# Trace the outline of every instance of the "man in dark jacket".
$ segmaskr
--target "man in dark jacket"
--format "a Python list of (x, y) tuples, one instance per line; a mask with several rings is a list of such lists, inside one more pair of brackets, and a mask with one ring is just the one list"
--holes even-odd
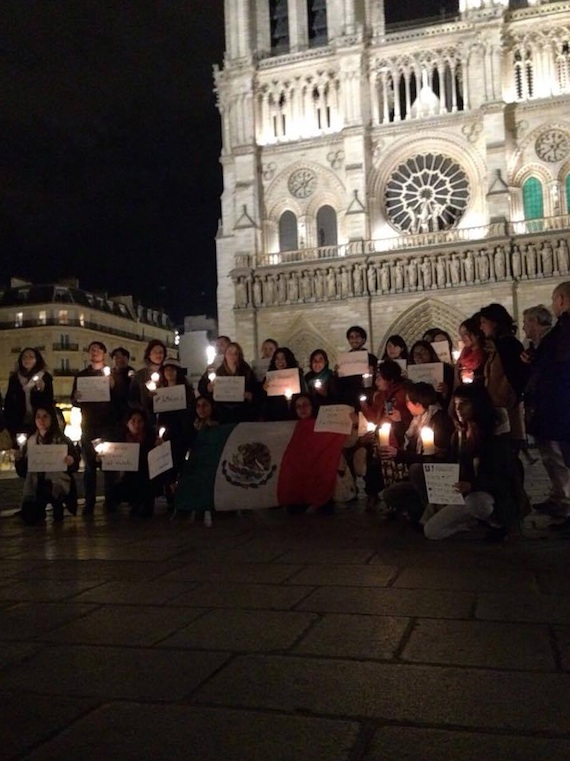
[(534, 412), (530, 433), (535, 436), (542, 459), (552, 484), (552, 492), (547, 501), (533, 507), (554, 517), (566, 517), (570, 529), (570, 280), (555, 287), (552, 297), (552, 311), (557, 320), (556, 325), (543, 339), (538, 348), (535, 366), (535, 385)]

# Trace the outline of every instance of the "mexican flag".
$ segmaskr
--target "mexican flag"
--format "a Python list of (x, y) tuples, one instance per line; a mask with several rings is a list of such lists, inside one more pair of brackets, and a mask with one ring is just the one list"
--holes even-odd
[(206, 429), (200, 432), (182, 471), (175, 498), (176, 510), (201, 512), (206, 511), (252, 510), (294, 504), (323, 505), (331, 498), (334, 490), (338, 466), (346, 436), (342, 434), (314, 432), (315, 419), (292, 422), (241, 423), (236, 425), (223, 425)]

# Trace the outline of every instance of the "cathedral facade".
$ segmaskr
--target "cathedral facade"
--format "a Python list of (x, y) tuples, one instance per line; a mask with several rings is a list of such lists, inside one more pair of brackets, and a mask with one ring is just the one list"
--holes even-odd
[(214, 73), (222, 124), (223, 210), (217, 238), (219, 330), (242, 343), (246, 357), (256, 357), (262, 340), (270, 336), (292, 349), (303, 364), (314, 347), (325, 348), (333, 358), (344, 346), (347, 327), (358, 323), (368, 331), (370, 348), (376, 350), (392, 332), (412, 341), (434, 324), (455, 335), (460, 321), (488, 302), (502, 302), (520, 322), (523, 309), (542, 302), (549, 305), (553, 286), (570, 278), (570, 2), (538, 0), (460, 0), (456, 16), (387, 25), (383, 0), (225, 0), (226, 52), (223, 67)]

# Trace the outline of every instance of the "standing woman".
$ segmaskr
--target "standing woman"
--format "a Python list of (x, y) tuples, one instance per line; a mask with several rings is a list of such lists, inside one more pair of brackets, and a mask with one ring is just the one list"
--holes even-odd
[[(46, 516), (46, 505), (52, 504), (54, 522), (63, 522), (65, 504), (74, 490), (73, 474), (79, 467), (79, 454), (70, 440), (60, 431), (55, 410), (51, 407), (38, 406), (34, 418), (34, 429), (22, 450), (17, 450), (15, 458), (16, 471), (20, 477), (25, 478), (22, 506), (22, 520), (29, 525), (44, 521)], [(67, 454), (64, 459), (61, 472), (28, 472), (28, 457), (32, 447), (58, 444), (67, 446)]]
[(418, 364), (437, 363), (441, 362), (443, 366), (443, 382), (438, 383), (436, 390), (438, 394), (438, 400), (445, 409), (449, 404), (454, 384), (455, 371), (452, 365), (446, 362), (442, 362), (437, 355), (430, 342), (422, 339), (414, 343), (410, 350), (409, 365)]
[(51, 375), (46, 369), (46, 364), (39, 351), (31, 347), (26, 347), (19, 354), (15, 371), (10, 376), (4, 406), (5, 423), (14, 441), (17, 433), (30, 433), (35, 428), (35, 409), (42, 405), (52, 408), (54, 404), (53, 379)]
[(480, 328), (486, 339), (485, 349), (487, 353), (487, 359), (484, 370), (485, 385), (495, 406), (505, 408), (508, 414), (513, 445), (516, 451), (521, 449), (525, 438), (525, 432), (522, 396), (529, 377), (529, 366), (522, 361), (521, 356), (524, 351), (523, 345), (515, 338), (516, 329), (513, 318), (501, 304), (493, 303), (480, 310)]
[[(254, 374), (250, 366), (245, 360), (241, 346), (235, 342), (230, 342), (225, 349), (222, 363), (216, 371), (216, 377), (231, 377), (235, 376), (244, 377), (244, 400), (240, 402), (228, 402), (220, 401), (216, 402), (220, 423), (235, 423), (251, 421), (255, 416), (255, 398), (256, 382)], [(213, 399), (214, 389), (214, 382), (210, 381), (207, 385), (206, 391)]]
[[(153, 401), (154, 392), (148, 389), (147, 384), (153, 380), (152, 377), (155, 373), (160, 379), (160, 372), (167, 354), (166, 345), (161, 341), (157, 339), (153, 339), (148, 344), (144, 355), (145, 367), (137, 371), (132, 378), (129, 393), (129, 405), (134, 408), (143, 409), (148, 415), (153, 413)], [(156, 383), (158, 387), (158, 381)]]
[(381, 361), (390, 360), (408, 360), (408, 351), (406, 343), (402, 336), (394, 334), (387, 339), (384, 351), (381, 358)]
[(311, 369), (305, 376), (305, 381), (312, 404), (317, 407), (321, 405), (335, 403), (338, 394), (335, 373), (329, 368), (329, 362), (327, 353), (322, 349), (316, 349), (311, 353), (309, 365)]
[(484, 350), (485, 337), (481, 331), (479, 315), (475, 315), (460, 324), (459, 329), (459, 335), (463, 346), (455, 367), (456, 374), (455, 385), (456, 386), (462, 383), (483, 382), (484, 378), (484, 367), (486, 359), (486, 354)]
[[(291, 409), (291, 401), (287, 400), (285, 396), (267, 396), (265, 388), (267, 384), (264, 384), (264, 395), (265, 393), (263, 416), (264, 420), (269, 421), (280, 421), (292, 419), (293, 415)], [(300, 392), (305, 394), (306, 390), (305, 381), (302, 372), (292, 351), (287, 347), (278, 347), (275, 351), (268, 369), (268, 371), (291, 369), (298, 369)], [(293, 404), (297, 395), (293, 395)]]

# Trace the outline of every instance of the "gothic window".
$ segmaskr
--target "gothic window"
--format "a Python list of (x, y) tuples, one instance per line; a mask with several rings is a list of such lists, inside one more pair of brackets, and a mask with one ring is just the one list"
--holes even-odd
[(308, 22), (308, 26), (309, 46), (314, 47), (325, 45), (328, 43), (327, 24), (327, 11), (326, 4), (327, 0), (307, 0)]
[(558, 45), (556, 55), (556, 70), (559, 92), (566, 92), (570, 91), (570, 47), (568, 42), (563, 43)]
[(540, 219), (544, 217), (543, 189), (541, 181), (534, 177), (530, 177), (524, 184), (522, 189), (523, 199), (524, 216), (526, 220), (531, 219)]
[(288, 210), (283, 213), (279, 220), (279, 248), (280, 252), (294, 251), (298, 250), (298, 240), (297, 219), (294, 213)]
[(318, 211), (316, 216), (318, 247), (335, 246), (338, 244), (337, 223), (337, 218), (335, 210), (330, 205), (324, 205)]
[(392, 224), (401, 231), (407, 233), (426, 233), (449, 229), (457, 225), (467, 207), (470, 196), (470, 188), (468, 178), (462, 167), (450, 158), (440, 154), (427, 153), (414, 156), (398, 166), (393, 172), (386, 186), (385, 199), (387, 214)]
[(514, 53), (514, 68), (516, 96), (518, 100), (525, 100), (533, 97), (534, 89), (534, 82), (532, 58), (531, 51), (522, 47)]
[(288, 6), (288, 0), (270, 0), (270, 18), (271, 40), (271, 50), (273, 54), (279, 54), (288, 52), (289, 48), (289, 29)]

